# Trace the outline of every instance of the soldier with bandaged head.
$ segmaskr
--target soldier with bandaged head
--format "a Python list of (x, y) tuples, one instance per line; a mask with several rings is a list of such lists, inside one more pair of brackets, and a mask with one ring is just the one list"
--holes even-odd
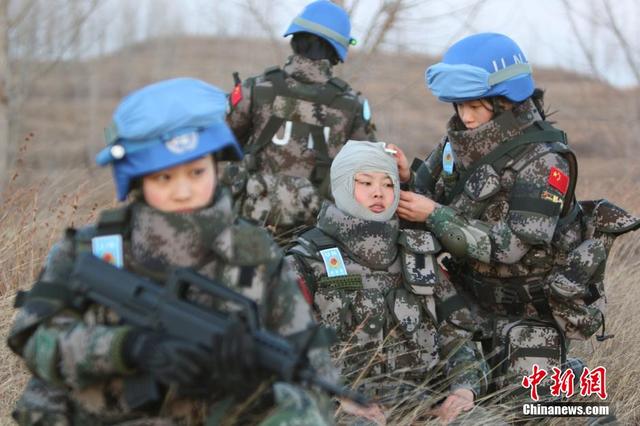
[[(440, 62), (426, 69), (427, 86), (439, 100), (453, 104), (455, 114), (448, 122), (446, 135), (431, 154), (412, 171), (402, 152), (398, 156), (400, 178), (412, 191), (402, 191), (398, 215), (415, 226), (429, 229), (438, 239), (449, 256), (442, 262), (451, 278), (444, 281), (437, 299), (441, 357), (448, 360), (448, 373), (454, 378), (453, 386), (468, 389), (467, 397), (474, 398), (486, 390), (504, 389), (509, 386), (522, 391), (521, 378), (531, 373), (533, 362), (551, 373), (553, 367), (566, 368), (567, 338), (586, 339), (604, 325), (604, 267), (611, 244), (618, 235), (640, 226), (640, 220), (604, 200), (577, 203), (574, 193), (577, 176), (577, 161), (567, 144), (566, 135), (547, 122), (543, 108), (543, 92), (535, 87), (530, 64), (517, 44), (507, 36), (495, 33), (481, 33), (464, 38), (450, 47)], [(443, 409), (460, 406), (454, 397), (443, 402)], [(482, 346), (484, 357), (479, 354), (475, 341)], [(486, 383), (488, 366), (493, 373)]]
[[(331, 191), (336, 203), (325, 201), (318, 216), (316, 226), (300, 234), (295, 245), (289, 248), (287, 258), (293, 266), (300, 281), (305, 283), (318, 318), (336, 331), (339, 342), (332, 350), (347, 382), (368, 394), (374, 402), (366, 409), (344, 406), (349, 413), (380, 423), (385, 421), (385, 411), (395, 406), (395, 410), (434, 397), (429, 382), (438, 375), (432, 372), (438, 361), (434, 288), (441, 274), (434, 255), (440, 251), (440, 245), (431, 232), (422, 230), (400, 229), (396, 209), (400, 200), (399, 176), (393, 152), (397, 147), (378, 142), (349, 141), (334, 159), (331, 169)], [(421, 414), (425, 415), (430, 406), (427, 401)]]
[(230, 183), (237, 200), (237, 207), (240, 214), (272, 227), (277, 233), (306, 224), (312, 224), (323, 199), (329, 198), (329, 170), (332, 159), (348, 139), (375, 140), (374, 127), (368, 102), (341, 79), (333, 76), (333, 67), (347, 59), (348, 48), (356, 42), (352, 37), (349, 16), (341, 7), (327, 0), (318, 0), (309, 4), (293, 20), (283, 36), (292, 36), (291, 45), (294, 53), (287, 60), (283, 68), (271, 67), (258, 76), (239, 81), (229, 96), (230, 110), (227, 119), (245, 152), (245, 158), (241, 166), (233, 165), (226, 170), (225, 179)]
[[(63, 239), (53, 247), (35, 286), (18, 298), (19, 311), (8, 337), (9, 347), (24, 360), (32, 376), (13, 414), (18, 423), (26, 425), (114, 424), (157, 425), (195, 425), (215, 422), (280, 424), (291, 418), (306, 424), (332, 424), (327, 398), (321, 392), (284, 383), (271, 384), (268, 375), (260, 373), (253, 344), (241, 322), (214, 338), (209, 349), (158, 330), (129, 325), (112, 310), (95, 301), (77, 303), (71, 276), (76, 258), (89, 252), (119, 267), (162, 284), (175, 268), (190, 268), (258, 302), (261, 319), (269, 331), (293, 338), (313, 326), (312, 314), (289, 267), (283, 263), (280, 250), (264, 230), (235, 219), (230, 191), (216, 182), (217, 160), (239, 160), (243, 154), (224, 118), (228, 99), (222, 91), (201, 81), (184, 77), (149, 85), (128, 95), (114, 112), (112, 125), (107, 129), (107, 146), (96, 158), (100, 165), (112, 165), (118, 200), (131, 200), (118, 209), (103, 211), (97, 224), (75, 230), (70, 228)], [(334, 380), (328, 351), (315, 344), (305, 345), (309, 358), (323, 370), (327, 380)], [(218, 302), (199, 287), (187, 287), (184, 300), (204, 310), (213, 309)], [(134, 380), (140, 374), (152, 377), (154, 399), (140, 393)], [(205, 386), (208, 392), (190, 393)]]

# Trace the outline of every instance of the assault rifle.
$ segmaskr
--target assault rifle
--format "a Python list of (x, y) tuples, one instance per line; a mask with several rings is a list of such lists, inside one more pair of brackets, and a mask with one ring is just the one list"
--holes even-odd
[[(164, 286), (103, 261), (89, 253), (81, 253), (76, 260), (72, 274), (72, 287), (81, 300), (89, 300), (112, 309), (128, 324), (168, 335), (175, 338), (188, 340), (211, 350), (215, 335), (223, 333), (240, 318), (253, 339), (259, 368), (287, 382), (297, 382), (315, 386), (336, 397), (349, 399), (361, 405), (367, 405), (366, 399), (360, 394), (318, 377), (317, 373), (309, 364), (304, 350), (299, 350), (288, 340), (263, 328), (255, 301), (233, 290), (190, 269), (183, 268), (174, 270)], [(125, 397), (132, 408), (143, 408), (160, 401), (161, 397), (157, 384), (148, 376), (140, 376), (125, 382)], [(195, 288), (211, 296), (222, 305), (233, 307), (225, 311), (202, 306), (187, 300), (186, 295), (189, 288)]]

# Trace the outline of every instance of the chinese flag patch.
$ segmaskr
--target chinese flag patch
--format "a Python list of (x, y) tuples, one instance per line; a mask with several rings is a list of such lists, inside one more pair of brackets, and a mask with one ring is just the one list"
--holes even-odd
[(243, 99), (242, 94), (241, 85), (237, 84), (232, 91), (230, 96), (230, 100), (232, 107), (234, 107)]
[(548, 179), (548, 183), (553, 187), (560, 191), (563, 195), (566, 194), (569, 184), (569, 177), (560, 170), (552, 166)]

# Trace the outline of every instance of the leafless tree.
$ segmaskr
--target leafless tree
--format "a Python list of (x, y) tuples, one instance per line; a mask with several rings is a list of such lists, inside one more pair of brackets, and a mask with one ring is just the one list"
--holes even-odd
[[(562, 0), (570, 26), (589, 67), (591, 74), (598, 79), (603, 79), (603, 66), (603, 62), (610, 62), (603, 60), (603, 55), (610, 55), (621, 54), (628, 70), (634, 78), (636, 84), (640, 86), (640, 58), (637, 53), (640, 46), (632, 36), (624, 31), (621, 25), (610, 0), (600, 0), (588, 3), (589, 7), (585, 7), (585, 3), (581, 1), (579, 9), (575, 4), (566, 0)], [(598, 50), (600, 46), (595, 40), (594, 33), (597, 30), (609, 35), (612, 39), (611, 43), (613, 48)], [(639, 11), (636, 3), (628, 3), (627, 6), (631, 8), (627, 13), (637, 15)], [(591, 26), (590, 31), (585, 31), (580, 26), (581, 22)]]
[(13, 143), (20, 131), (20, 108), (31, 92), (34, 82), (50, 71), (64, 59), (80, 55), (87, 44), (83, 37), (86, 22), (99, 6), (101, 0), (0, 0), (0, 191), (5, 181)]

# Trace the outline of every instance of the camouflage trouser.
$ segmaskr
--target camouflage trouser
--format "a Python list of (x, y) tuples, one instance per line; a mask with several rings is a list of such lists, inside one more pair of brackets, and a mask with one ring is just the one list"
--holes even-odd
[(277, 406), (267, 418), (260, 422), (260, 426), (316, 426), (333, 425), (333, 420), (327, 416), (330, 414), (328, 407), (319, 407), (316, 398), (311, 397), (307, 391), (293, 385), (282, 382), (276, 382), (273, 387)]
[(13, 418), (19, 425), (56, 426), (65, 426), (73, 424), (70, 417), (70, 407), (65, 390), (60, 388), (55, 388), (36, 378), (31, 378), (27, 384), (23, 393), (12, 413)]
[(52, 386), (37, 378), (33, 377), (28, 382), (22, 395), (13, 411), (12, 416), (18, 425), (25, 426), (63, 426), (80, 425), (101, 426), (105, 425), (130, 426), (175, 426), (174, 422), (168, 419), (157, 417), (115, 422), (106, 422), (99, 417), (77, 408), (69, 400), (66, 389)]

